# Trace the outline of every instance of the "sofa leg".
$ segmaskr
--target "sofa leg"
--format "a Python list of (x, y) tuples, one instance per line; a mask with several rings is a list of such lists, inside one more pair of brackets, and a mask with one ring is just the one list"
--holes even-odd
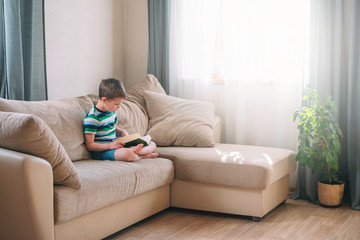
[(254, 222), (261, 222), (263, 219), (263, 217), (257, 217), (253, 216), (252, 219)]
[[(263, 217), (258, 217), (252, 216), (252, 220), (255, 222), (261, 222), (263, 219)], [(286, 200), (282, 201), (278, 206), (280, 206), (285, 205), (286, 201)]]

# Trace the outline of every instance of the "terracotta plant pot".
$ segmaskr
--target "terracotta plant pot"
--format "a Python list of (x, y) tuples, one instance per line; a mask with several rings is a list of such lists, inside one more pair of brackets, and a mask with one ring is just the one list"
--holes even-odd
[(332, 207), (337, 207), (341, 205), (343, 196), (345, 183), (341, 181), (339, 184), (330, 184), (322, 183), (318, 180), (318, 196), (320, 204), (325, 206)]

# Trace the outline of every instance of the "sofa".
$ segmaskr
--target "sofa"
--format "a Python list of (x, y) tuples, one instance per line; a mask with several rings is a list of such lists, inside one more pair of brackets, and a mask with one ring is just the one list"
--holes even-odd
[(221, 129), (221, 119), (214, 115), (215, 110), (212, 104), (205, 102), (181, 99), (167, 95), (154, 75), (150, 74), (128, 91), (127, 97), (116, 112), (119, 126), (131, 133), (149, 134), (158, 146), (159, 157), (155, 159), (144, 159), (134, 162), (92, 160), (84, 145), (82, 121), (87, 112), (96, 102), (98, 98), (95, 94), (66, 99), (43, 101), (21, 101), (0, 99), (0, 239), (101, 239), (169, 207), (176, 207), (251, 216), (257, 221), (288, 198), (289, 190), (289, 174), (295, 171), (295, 155), (293, 151), (275, 148), (220, 143)]

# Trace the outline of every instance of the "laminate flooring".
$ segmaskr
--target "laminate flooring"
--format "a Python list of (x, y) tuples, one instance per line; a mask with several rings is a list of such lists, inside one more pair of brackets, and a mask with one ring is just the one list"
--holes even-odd
[(167, 209), (129, 227), (106, 238), (106, 240), (138, 240), (142, 239), (157, 240), (173, 240), (184, 239), (186, 240), (199, 239), (203, 240), (208, 239), (222, 240), (233, 239), (254, 239), (269, 240), (300, 239), (353, 240), (360, 239), (360, 211), (356, 211), (350, 208), (348, 204), (344, 204), (338, 208), (327, 208), (302, 200), (296, 200), (288, 199), (285, 203), (277, 207), (265, 216), (261, 222), (254, 222), (250, 217), (191, 210), (172, 208)]

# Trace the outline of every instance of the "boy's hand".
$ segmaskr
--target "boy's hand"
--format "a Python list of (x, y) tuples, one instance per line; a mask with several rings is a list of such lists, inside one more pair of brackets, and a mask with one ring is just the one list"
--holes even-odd
[(117, 134), (119, 134), (119, 136), (124, 137), (124, 136), (128, 136), (129, 135), (127, 131), (119, 128), (120, 127), (115, 126), (116, 128)]
[(127, 131), (123, 130), (119, 131), (121, 132), (121, 136), (128, 136), (129, 135)]
[(124, 146), (124, 144), (118, 141), (114, 141), (110, 143), (110, 149), (114, 149), (123, 148)]

